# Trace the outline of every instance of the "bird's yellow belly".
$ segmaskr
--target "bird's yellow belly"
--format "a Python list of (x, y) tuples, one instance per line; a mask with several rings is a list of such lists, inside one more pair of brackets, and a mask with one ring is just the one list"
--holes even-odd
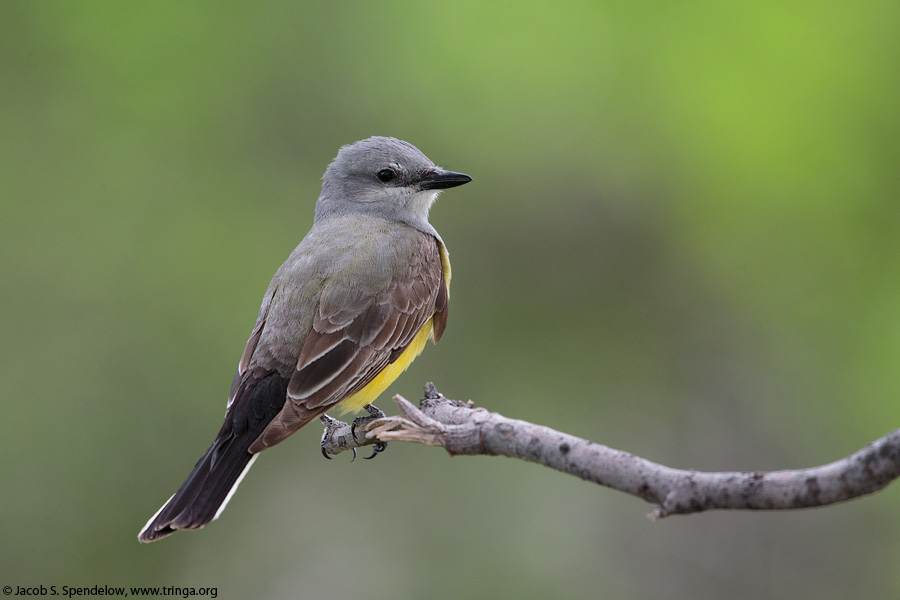
[(395, 361), (384, 368), (373, 380), (360, 390), (337, 405), (338, 414), (345, 414), (361, 410), (365, 405), (370, 404), (404, 371), (423, 350), (426, 342), (431, 335), (433, 327), (431, 317), (424, 324), (405, 351)]

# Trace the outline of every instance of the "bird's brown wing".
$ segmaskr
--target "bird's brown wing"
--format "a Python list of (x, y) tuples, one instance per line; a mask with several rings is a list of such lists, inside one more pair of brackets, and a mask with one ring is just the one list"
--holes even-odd
[(410, 258), (409, 267), (402, 276), (394, 279), (386, 289), (372, 295), (347, 289), (333, 295), (342, 299), (337, 303), (320, 302), (312, 327), (302, 346), (296, 368), (290, 378), (285, 405), (250, 448), (255, 453), (277, 443), (333, 406), (346, 399), (366, 386), (388, 365), (396, 360), (410, 344), (424, 324), (433, 316), (435, 341), (439, 338), (445, 325), (448, 306), (448, 288), (444, 278), (437, 239), (422, 233)]
[[(277, 286), (273, 285), (264, 296), (259, 315), (240, 359), (237, 371), (233, 380), (227, 403), (227, 408), (231, 407), (242, 388), (247, 386), (248, 380), (252, 375), (249, 368), (252, 356), (256, 349), (267, 321), (268, 316), (272, 301), (277, 291)], [(274, 369), (265, 370), (257, 369), (257, 380)]]

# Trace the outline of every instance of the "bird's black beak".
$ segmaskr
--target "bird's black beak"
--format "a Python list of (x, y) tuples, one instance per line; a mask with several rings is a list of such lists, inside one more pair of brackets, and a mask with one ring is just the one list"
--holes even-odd
[(419, 186), (421, 190), (444, 189), (458, 186), (472, 181), (471, 177), (461, 173), (449, 171), (436, 167), (422, 177), (419, 181)]

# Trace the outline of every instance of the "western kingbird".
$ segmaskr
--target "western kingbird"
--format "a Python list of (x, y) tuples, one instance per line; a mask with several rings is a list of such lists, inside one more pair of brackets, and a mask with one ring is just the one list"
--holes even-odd
[(439, 168), (413, 145), (395, 138), (373, 137), (341, 148), (325, 172), (312, 228), (273, 277), (263, 299), (259, 315), (243, 353), (229, 394), (224, 424), (183, 485), (148, 522), (139, 535), (140, 542), (151, 542), (182, 529), (199, 529), (219, 516), (259, 452), (281, 441), (334, 406), (356, 411), (370, 405), (422, 351), (429, 336), (438, 342), (447, 323), (450, 270), (448, 252), (439, 234), (428, 221), (429, 210), (440, 191), (472, 181), (469, 176)]

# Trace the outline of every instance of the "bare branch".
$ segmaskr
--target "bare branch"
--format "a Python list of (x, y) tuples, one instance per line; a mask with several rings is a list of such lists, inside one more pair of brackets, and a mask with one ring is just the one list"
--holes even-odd
[[(358, 428), (356, 437), (343, 435), (341, 448), (328, 449), (329, 453), (381, 441), (407, 441), (444, 447), (451, 455), (501, 455), (538, 463), (641, 498), (658, 506), (648, 516), (655, 519), (675, 514), (686, 514), (712, 509), (796, 509), (829, 505), (879, 491), (900, 475), (900, 429), (893, 431), (850, 456), (826, 465), (805, 469), (762, 472), (704, 472), (670, 468), (622, 451), (524, 421), (507, 418), (472, 405), (447, 399), (438, 393), (432, 384), (428, 384), (419, 409), (399, 395), (394, 397), (404, 415), (379, 419)], [(361, 441), (363, 428), (368, 439)]]

